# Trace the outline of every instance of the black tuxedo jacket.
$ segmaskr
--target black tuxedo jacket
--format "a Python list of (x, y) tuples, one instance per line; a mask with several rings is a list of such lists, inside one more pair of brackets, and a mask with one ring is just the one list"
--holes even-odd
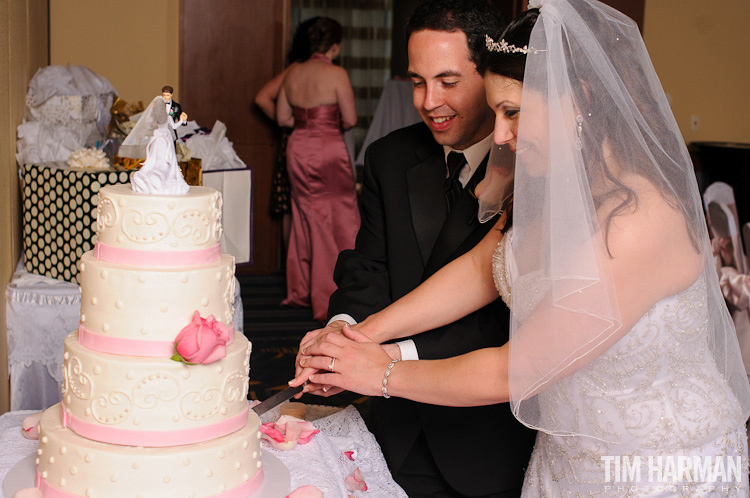
[[(181, 105), (173, 100), (171, 102), (171, 106), (169, 111), (169, 115), (172, 120), (176, 123), (180, 120), (180, 116), (182, 112)], [(172, 129), (173, 139), (175, 141), (178, 137), (176, 130)], [(183, 123), (184, 126), (188, 123)]]
[[(330, 300), (329, 317), (343, 312), (360, 321), (411, 291), (438, 269), (476, 245), (493, 225), (492, 221), (481, 225), (477, 219), (477, 202), (472, 194), (473, 188), (484, 176), (486, 159), (464, 190), (449, 214), (444, 192), (446, 169), (443, 148), (435, 142), (427, 126), (420, 123), (395, 131), (374, 143), (366, 150), (362, 200), (361, 226), (354, 249), (343, 251), (338, 258), (334, 276), (338, 288)], [(460, 493), (470, 496), (484, 495), (520, 487), (536, 434), (522, 425), (512, 416), (508, 404), (469, 408), (455, 408), (424, 404), (398, 398), (375, 398), (373, 402), (371, 428), (381, 446), (391, 471), (396, 472), (422, 429), (434, 458), (443, 476)], [(509, 311), (500, 298), (490, 305), (452, 324), (412, 337), (423, 360), (451, 357), (484, 347), (500, 346), (508, 340)], [(488, 260), (487, 271), (492, 271)]]

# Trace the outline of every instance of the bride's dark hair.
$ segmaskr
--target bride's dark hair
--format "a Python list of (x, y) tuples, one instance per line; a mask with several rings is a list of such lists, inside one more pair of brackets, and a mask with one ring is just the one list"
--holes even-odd
[[(591, 180), (592, 198), (597, 209), (606, 206), (605, 217), (603, 224), (606, 238), (614, 216), (629, 213), (638, 207), (638, 197), (634, 190), (621, 181), (605, 159), (605, 155), (614, 159), (614, 164), (627, 164), (636, 172), (655, 185), (665, 200), (673, 206), (682, 208), (670, 182), (662, 173), (671, 171), (673, 160), (668, 157), (661, 158), (660, 163), (664, 170), (659, 172), (650, 167), (655, 158), (646, 156), (638, 139), (627, 140), (620, 139), (608, 141), (606, 135), (582, 132), (580, 137), (582, 144), (581, 152), (585, 157), (584, 164), (588, 175)], [(627, 53), (608, 54), (627, 88), (631, 89), (631, 95), (648, 128), (640, 130), (643, 136), (666, 140), (670, 140), (669, 125), (658, 112), (659, 108), (648, 89), (638, 90), (647, 79), (642, 73), (643, 69), (632, 61)], [(606, 130), (616, 133), (631, 129), (622, 114), (602, 112), (611, 101), (610, 93), (601, 80), (580, 80), (581, 84), (572, 87), (572, 97), (579, 114), (583, 117), (583, 126), (589, 129)], [(513, 53), (485, 50), (478, 68), (483, 77), (489, 73), (524, 82), (527, 54), (520, 52)], [(516, 47), (529, 46), (532, 31), (540, 14), (539, 9), (529, 9), (511, 22), (501, 35), (496, 37), (488, 33), (496, 42), (502, 40)], [(570, 74), (576, 74), (577, 64), (586, 69), (588, 63), (585, 47), (567, 45)], [(691, 220), (695, 216), (682, 210), (687, 220)], [(694, 243), (698, 240), (696, 233), (690, 233)], [(674, 170), (675, 179), (681, 172)]]
[(343, 30), (341, 24), (335, 20), (327, 17), (318, 17), (308, 26), (308, 37), (311, 53), (326, 53), (335, 43), (341, 43)]

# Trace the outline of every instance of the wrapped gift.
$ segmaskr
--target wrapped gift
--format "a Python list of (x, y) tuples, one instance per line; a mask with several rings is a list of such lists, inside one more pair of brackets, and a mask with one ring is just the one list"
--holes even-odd
[(98, 191), (104, 186), (129, 182), (130, 172), (114, 170), (72, 170), (64, 162), (29, 164), (23, 166), (21, 179), (23, 223), (23, 248), (26, 271), (70, 282), (77, 282), (78, 262), (83, 253), (93, 248), (96, 230)]
[(222, 252), (233, 255), (237, 264), (252, 262), (252, 168), (219, 170), (203, 171), (203, 185), (211, 187), (222, 193), (223, 201), (222, 223), (223, 231), (221, 246)]

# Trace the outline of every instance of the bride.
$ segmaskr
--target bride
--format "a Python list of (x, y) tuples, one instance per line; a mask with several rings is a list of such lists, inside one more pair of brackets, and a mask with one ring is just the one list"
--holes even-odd
[[(508, 401), (516, 418), (539, 431), (524, 483), (523, 496), (748, 496), (747, 436), (744, 425), (750, 409), (750, 392), (733, 325), (719, 289), (693, 168), (682, 138), (635, 23), (619, 12), (594, 0), (531, 0), (531, 9), (512, 22), (503, 34), (489, 33), (483, 69), (488, 103), (496, 114), (494, 142), (516, 153), (513, 199), (504, 202), (487, 194), (503, 189), (484, 188), (479, 204), (504, 210), (495, 228), (473, 250), (444, 268), (412, 293), (342, 334), (311, 332), (302, 340), (294, 385), (310, 380), (304, 391), (325, 395), (345, 389), (368, 395), (398, 396), (439, 405), (470, 406)], [(512, 309), (510, 343), (443, 360), (401, 362), (388, 356), (379, 344), (447, 324), (497, 298), (499, 292)], [(484, 431), (493, 422), (480, 420)]]
[(172, 129), (176, 129), (188, 117), (183, 113), (179, 121), (174, 121), (167, 115), (165, 99), (161, 96), (156, 96), (141, 116), (136, 125), (123, 142), (120, 151), (120, 155), (126, 154), (130, 157), (147, 157), (140, 169), (131, 176), (131, 184), (134, 191), (138, 193), (180, 195), (188, 192), (189, 186), (185, 181), (178, 163), (174, 146)]

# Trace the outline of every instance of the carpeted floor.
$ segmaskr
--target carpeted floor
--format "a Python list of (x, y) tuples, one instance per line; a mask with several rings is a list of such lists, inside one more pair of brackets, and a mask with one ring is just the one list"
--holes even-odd
[[(240, 285), (244, 316), (244, 333), (252, 343), (249, 395), (250, 399), (263, 400), (287, 387), (287, 382), (294, 376), (294, 361), (300, 341), (306, 332), (320, 327), (319, 323), (313, 320), (311, 308), (295, 308), (279, 306), (286, 294), (285, 275), (280, 272), (269, 275), (237, 275)], [(321, 404), (335, 406), (363, 406), (368, 397), (346, 392), (330, 398), (324, 398), (305, 394), (301, 401), (310, 404)]]

